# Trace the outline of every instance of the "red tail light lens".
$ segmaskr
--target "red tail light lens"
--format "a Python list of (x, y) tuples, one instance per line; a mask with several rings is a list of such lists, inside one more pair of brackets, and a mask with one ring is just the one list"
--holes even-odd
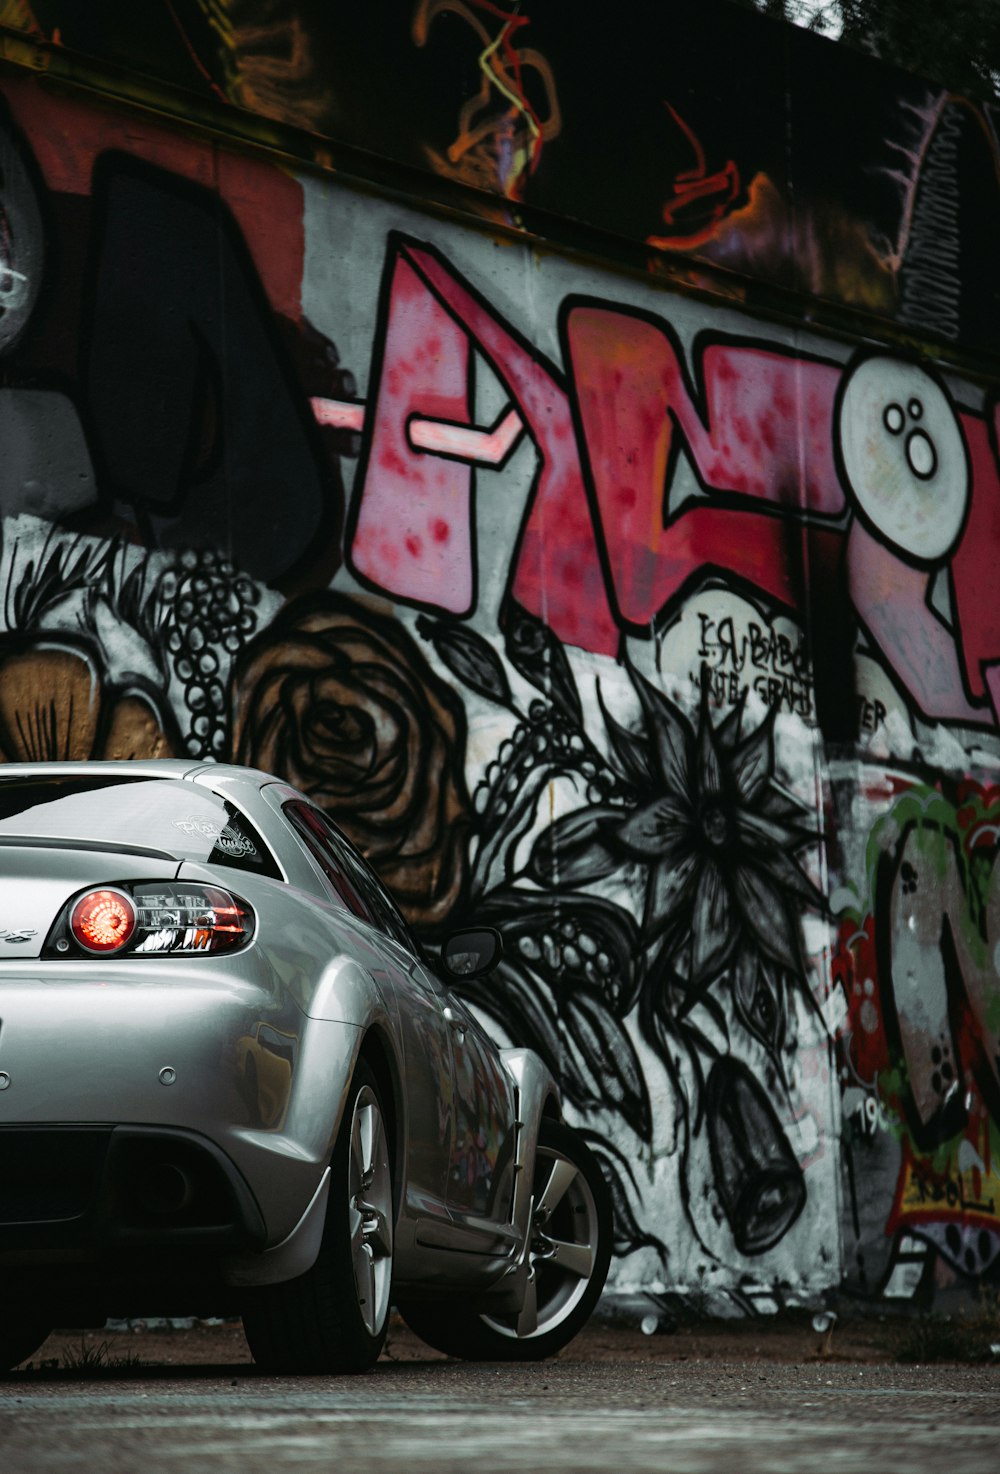
[(70, 929), (77, 942), (88, 952), (104, 955), (118, 952), (128, 944), (135, 930), (137, 919), (136, 907), (131, 897), (121, 890), (105, 888), (89, 892), (78, 900), (73, 908), (70, 919)]

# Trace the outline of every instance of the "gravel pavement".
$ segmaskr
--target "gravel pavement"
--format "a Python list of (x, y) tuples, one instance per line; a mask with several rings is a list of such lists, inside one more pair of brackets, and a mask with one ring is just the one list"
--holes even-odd
[[(808, 1327), (742, 1323), (741, 1327), (695, 1326), (672, 1335), (642, 1336), (632, 1327), (593, 1325), (556, 1360), (528, 1366), (469, 1365), (434, 1357), (398, 1325), (390, 1338), (390, 1352), (369, 1375), (351, 1378), (278, 1378), (262, 1375), (250, 1364), (238, 1326), (124, 1335), (102, 1350), (103, 1337), (52, 1339), (32, 1369), (0, 1379), (0, 1469), (5, 1474), (140, 1474), (146, 1470), (176, 1474), (273, 1474), (287, 1470), (346, 1474), (561, 1474), (730, 1471), (847, 1474), (938, 1474), (947, 1460), (966, 1474), (995, 1474), (1000, 1467), (1000, 1369), (992, 1365), (900, 1366), (886, 1360), (885, 1332), (848, 1331), (827, 1343)], [(137, 1354), (158, 1365), (128, 1366), (123, 1360)]]

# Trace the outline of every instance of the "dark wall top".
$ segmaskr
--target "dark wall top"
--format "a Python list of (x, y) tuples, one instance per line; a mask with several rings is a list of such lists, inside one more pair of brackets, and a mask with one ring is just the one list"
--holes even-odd
[(1000, 233), (1000, 113), (791, 26), (773, 23), (723, 0), (636, 0), (622, 8), (585, 0), (288, 0), (152, 0), (126, 7), (114, 0), (30, 0), (5, 10), (6, 27), (19, 29), (51, 54), (83, 58), (228, 110), (238, 109), (411, 170), (462, 186), (466, 204), (513, 227), (556, 235), (581, 227), (645, 252), (654, 269), (667, 257), (709, 264), (763, 285), (873, 314), (921, 338), (995, 360), (1000, 351), (1000, 289), (994, 264)]

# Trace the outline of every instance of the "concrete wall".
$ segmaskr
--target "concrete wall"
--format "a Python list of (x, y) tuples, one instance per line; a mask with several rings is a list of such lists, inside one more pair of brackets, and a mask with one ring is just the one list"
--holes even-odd
[[(569, 1117), (589, 1131), (615, 1189), (618, 1289), (689, 1293), (714, 1310), (764, 1309), (842, 1288), (877, 1302), (995, 1277), (999, 1255), (1000, 880), (999, 378), (981, 335), (996, 293), (975, 313), (959, 215), (976, 148), (997, 165), (995, 118), (908, 80), (906, 97), (880, 94), (898, 180), (897, 234), (838, 228), (818, 205), (784, 232), (774, 179), (705, 147), (673, 110), (696, 166), (677, 169), (645, 276), (568, 250), (545, 249), (518, 213), (532, 168), (509, 117), (491, 136), (509, 144), (495, 226), (339, 177), (9, 69), (3, 75), (0, 365), (0, 754), (4, 759), (160, 755), (230, 758), (280, 772), (315, 797), (374, 860), (429, 944), (467, 917), (498, 925), (508, 941), (503, 967), (467, 994), (498, 1034), (537, 1047), (561, 1077)], [(719, 265), (793, 294), (760, 302)], [(558, 101), (561, 74), (536, 51), (534, 65)], [(783, 262), (815, 274), (782, 287)], [(679, 251), (688, 265), (674, 282), (662, 264)]]

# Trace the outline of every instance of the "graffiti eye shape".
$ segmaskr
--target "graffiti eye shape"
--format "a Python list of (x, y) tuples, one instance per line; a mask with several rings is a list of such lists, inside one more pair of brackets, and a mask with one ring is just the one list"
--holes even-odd
[(3, 165), (0, 171), (0, 350), (9, 349), (27, 325), (38, 297), (42, 278), (44, 230), (34, 187), (8, 129), (0, 124), (0, 138), (3, 150)]
[(891, 403), (884, 409), (883, 420), (885, 425), (890, 434), (896, 435), (902, 432), (905, 421), (903, 412), (899, 404)]
[(913, 430), (907, 438), (906, 445), (907, 462), (914, 475), (921, 479), (931, 479), (937, 470), (937, 456), (934, 444), (930, 437), (921, 430)]
[(943, 388), (920, 367), (880, 354), (863, 360), (848, 372), (841, 395), (837, 427), (841, 458), (847, 484), (860, 513), (878, 536), (905, 555), (924, 562), (945, 558), (955, 546), (965, 521), (970, 483), (967, 452), (959, 420)]

